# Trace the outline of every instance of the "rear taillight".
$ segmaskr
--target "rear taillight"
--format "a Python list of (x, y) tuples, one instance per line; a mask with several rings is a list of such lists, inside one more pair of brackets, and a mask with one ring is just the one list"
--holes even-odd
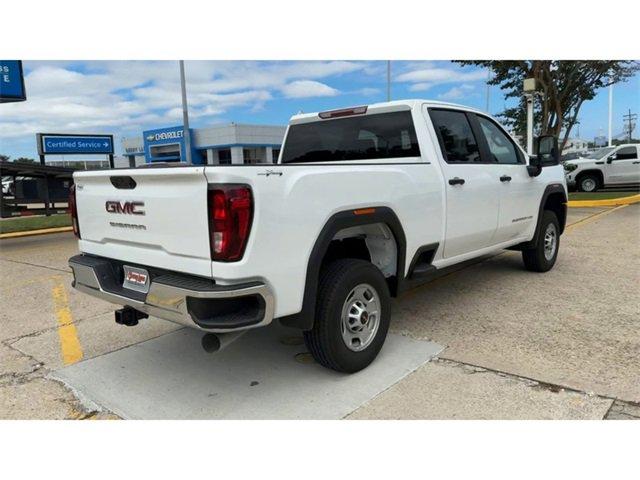
[(80, 231), (79, 227), (77, 210), (76, 197), (76, 189), (75, 184), (72, 184), (69, 190), (68, 208), (71, 216), (73, 231), (76, 237), (80, 238)]
[(246, 185), (227, 184), (225, 185), (215, 185), (208, 193), (210, 240), (211, 256), (213, 261), (236, 261), (242, 258), (250, 232), (253, 213), (253, 202), (250, 188)]

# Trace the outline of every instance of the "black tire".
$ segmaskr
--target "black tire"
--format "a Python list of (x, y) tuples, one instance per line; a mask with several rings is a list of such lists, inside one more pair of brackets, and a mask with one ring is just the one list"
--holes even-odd
[[(304, 332), (305, 344), (316, 361), (325, 367), (339, 372), (352, 373), (364, 369), (375, 359), (383, 345), (386, 338), (390, 320), (390, 294), (385, 278), (377, 267), (367, 261), (349, 258), (336, 260), (327, 265), (321, 272), (317, 297), (315, 321), (312, 329)], [(354, 351), (349, 348), (342, 336), (342, 311), (348, 296), (354, 288), (363, 284), (367, 284), (374, 288), (379, 300), (378, 330), (372, 335), (369, 345), (359, 351)]]
[[(583, 192), (592, 193), (597, 191), (601, 187), (600, 180), (598, 176), (594, 174), (587, 173), (582, 175), (577, 179), (576, 184), (578, 191)], [(594, 186), (591, 188), (592, 184)]]
[[(560, 246), (560, 229), (558, 220), (555, 213), (545, 209), (542, 214), (542, 221), (540, 226), (540, 230), (536, 244), (533, 248), (524, 250), (522, 252), (523, 259), (526, 269), (537, 272), (548, 272), (555, 264)], [(545, 255), (545, 235), (551, 223), (555, 229), (555, 249), (552, 256), (548, 259)]]

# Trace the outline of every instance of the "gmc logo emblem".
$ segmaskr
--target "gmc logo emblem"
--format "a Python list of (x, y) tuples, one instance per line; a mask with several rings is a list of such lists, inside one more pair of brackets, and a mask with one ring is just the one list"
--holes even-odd
[(111, 201), (107, 201), (105, 204), (106, 211), (110, 213), (126, 214), (137, 215), (145, 215), (144, 210), (139, 209), (144, 207), (144, 202), (127, 202)]

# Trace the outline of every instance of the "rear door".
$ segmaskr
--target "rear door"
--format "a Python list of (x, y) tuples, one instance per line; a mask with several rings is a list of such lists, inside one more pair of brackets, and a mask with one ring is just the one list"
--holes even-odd
[(471, 113), (450, 109), (428, 108), (428, 113), (436, 131), (443, 158), (442, 165), (444, 176), (446, 195), (446, 224), (444, 257), (448, 258), (471, 252), (491, 245), (492, 239), (498, 223), (499, 201), (499, 189), (490, 165), (486, 164), (481, 156), (478, 138), (480, 134), (470, 120)]
[(81, 239), (80, 244), (81, 251), (146, 266), (151, 266), (193, 274), (211, 276), (207, 205), (207, 182), (203, 167), (165, 167), (161, 168), (145, 168), (77, 173), (74, 177)]
[(638, 150), (637, 146), (626, 146), (618, 149), (607, 161), (606, 169), (607, 179), (606, 183), (615, 184), (632, 183), (636, 183), (640, 182), (640, 161), (638, 155)]
[(484, 142), (485, 155), (489, 157), (492, 174), (492, 182), (499, 191), (500, 203), (498, 225), (493, 240), (494, 245), (500, 243), (521, 237), (529, 230), (532, 223), (537, 220), (538, 200), (538, 190), (535, 186), (536, 179), (528, 175), (524, 155), (504, 130), (493, 120), (485, 116), (476, 114), (476, 118), (482, 134), (481, 143)]

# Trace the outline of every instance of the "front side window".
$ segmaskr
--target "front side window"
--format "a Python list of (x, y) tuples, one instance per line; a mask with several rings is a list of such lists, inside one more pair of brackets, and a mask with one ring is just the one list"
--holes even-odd
[(491, 156), (491, 160), (500, 164), (519, 164), (519, 159), (515, 146), (505, 133), (494, 123), (486, 118), (478, 115), (477, 118), (487, 142)]
[(282, 163), (325, 162), (372, 159), (383, 159), (405, 157), (417, 157), (421, 155), (410, 110), (395, 112), (364, 115), (291, 125), (282, 151)]
[(637, 159), (638, 157), (637, 152), (637, 148), (633, 146), (629, 146), (631, 147), (624, 147), (620, 149), (616, 152), (616, 160)]
[(438, 134), (445, 159), (448, 163), (476, 163), (481, 162), (479, 147), (468, 120), (466, 114), (462, 112), (450, 110), (443, 110), (429, 109), (431, 119)]

